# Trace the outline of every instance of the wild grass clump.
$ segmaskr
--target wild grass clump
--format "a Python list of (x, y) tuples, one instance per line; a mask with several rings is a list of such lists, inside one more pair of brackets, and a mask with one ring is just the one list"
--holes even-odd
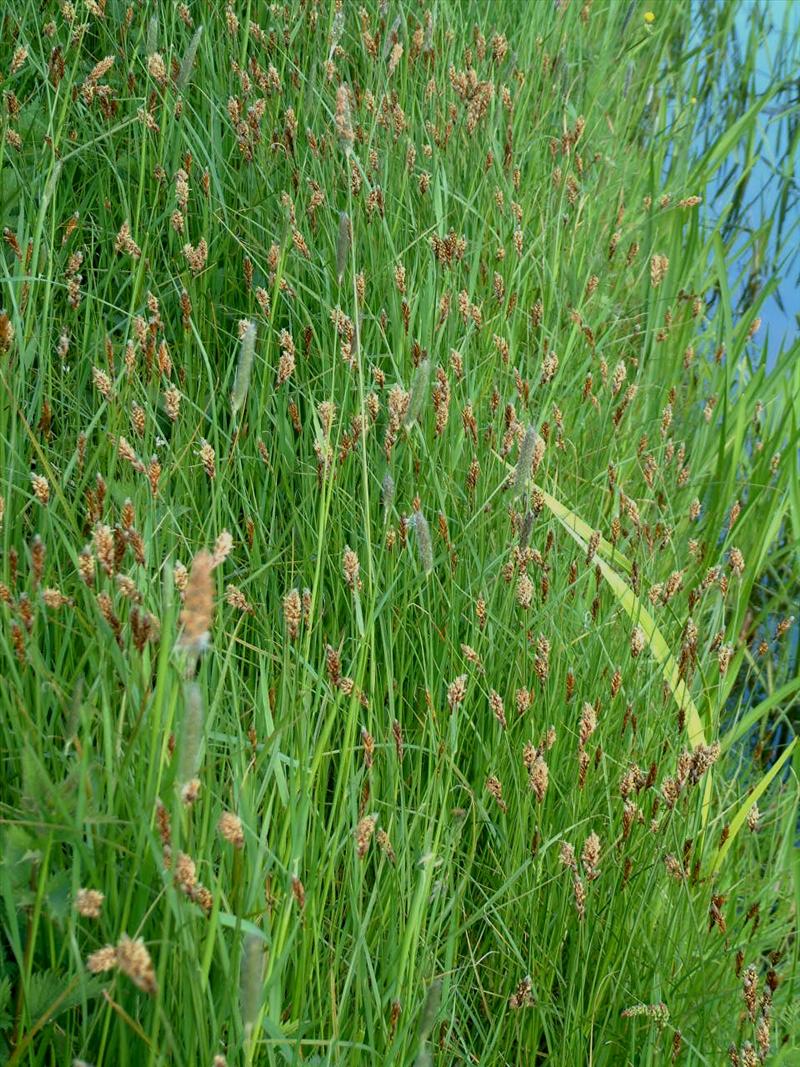
[[(735, 41), (735, 3), (695, 20), (691, 4), (541, 3), (135, 5), (14, 0), (0, 18), (0, 197), (4, 229), (0, 263), (0, 1050), (8, 1064), (558, 1064), (790, 1064), (798, 1054), (796, 829), (800, 349), (763, 342), (759, 314), (785, 257), (791, 167), (776, 233), (753, 237), (775, 253), (734, 301), (729, 273), (742, 248), (737, 223), (759, 137), (760, 105), (748, 82), (769, 12), (758, 8), (738, 87), (710, 126), (718, 87), (703, 65)], [(716, 214), (706, 196), (720, 165), (741, 158), (735, 196)], [(783, 88), (797, 75), (798, 39), (783, 27)]]

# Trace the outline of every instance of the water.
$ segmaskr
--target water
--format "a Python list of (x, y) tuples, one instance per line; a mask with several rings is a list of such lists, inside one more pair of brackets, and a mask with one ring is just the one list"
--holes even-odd
[[(757, 313), (763, 322), (758, 337), (765, 346), (767, 369), (774, 366), (781, 352), (798, 345), (800, 334), (800, 185), (796, 175), (800, 137), (800, 2), (794, 0), (744, 0), (736, 15), (726, 52), (705, 58), (716, 80), (703, 101), (695, 138), (698, 156), (757, 99), (766, 97), (777, 85), (784, 85), (758, 115), (754, 145), (755, 159), (744, 183), (740, 182), (748, 158), (746, 145), (739, 143), (706, 189), (705, 216), (710, 229), (735, 206), (722, 232), (730, 246), (728, 278), (735, 310), (740, 316), (763, 296)], [(764, 767), (770, 767), (793, 737), (793, 728), (785, 721), (773, 721), (769, 745), (762, 757)], [(696, 22), (693, 45), (698, 46), (715, 26), (719, 6), (704, 0), (695, 0)], [(728, 708), (729, 716), (760, 703), (768, 694), (762, 687), (746, 685), (733, 691)], [(736, 746), (751, 756), (762, 731), (757, 727)], [(797, 664), (800, 631), (796, 625), (791, 630), (789, 659)], [(783, 710), (796, 729), (799, 702), (796, 695)], [(754, 67), (745, 81), (742, 76), (754, 45)], [(763, 297), (764, 290), (774, 279), (776, 286)], [(782, 777), (791, 772), (787, 764)]]
[(778, 286), (763, 300), (758, 313), (762, 320), (761, 335), (766, 345), (768, 366), (774, 365), (779, 353), (796, 343), (800, 332), (800, 186), (797, 180), (797, 135), (800, 124), (800, 4), (793, 0), (771, 0), (766, 6), (754, 0), (746, 0), (737, 13), (729, 53), (723, 58), (722, 78), (708, 104), (707, 122), (699, 124), (697, 142), (700, 151), (717, 114), (726, 115), (726, 94), (740, 89), (740, 76), (752, 31), (759, 34), (754, 67), (749, 83), (749, 96), (742, 109), (787, 78), (791, 83), (770, 101), (759, 115), (755, 149), (757, 156), (743, 191), (735, 192), (745, 155), (744, 146), (739, 145), (729, 161), (717, 172), (708, 190), (706, 208), (710, 222), (716, 222), (735, 194), (739, 196), (734, 227), (728, 235), (733, 240), (729, 281), (736, 310), (742, 314), (774, 275)]

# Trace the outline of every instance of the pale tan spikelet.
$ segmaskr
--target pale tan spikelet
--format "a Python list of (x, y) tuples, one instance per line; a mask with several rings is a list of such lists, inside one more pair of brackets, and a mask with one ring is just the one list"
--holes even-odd
[(256, 287), (254, 293), (256, 300), (263, 315), (267, 318), (269, 318), (271, 313), (271, 303), (269, 293), (262, 287)]
[(153, 455), (147, 467), (147, 476), (151, 494), (154, 498), (158, 496), (160, 480), (162, 471), (161, 465), (156, 455)]
[(669, 1020), (670, 1014), (666, 1004), (660, 1003), (658, 1004), (636, 1004), (622, 1011), (621, 1018), (627, 1018), (644, 1017), (652, 1019), (661, 1030)]
[(461, 649), (462, 653), (467, 661), (473, 664), (482, 674), (484, 671), (483, 665), (480, 657), (476, 650), (467, 644), (461, 643)]
[(112, 945), (107, 945), (91, 954), (87, 960), (87, 969), (93, 974), (100, 974), (117, 968), (117, 953), (116, 948)]
[(292, 230), (292, 241), (295, 248), (300, 255), (305, 259), (309, 259), (311, 255), (306, 239), (299, 229), (295, 227)]
[(82, 916), (86, 918), (99, 918), (101, 914), (103, 902), (105, 898), (104, 894), (97, 890), (82, 888), (77, 891), (74, 905), (77, 912)]
[(447, 695), (447, 700), (451, 709), (455, 710), (463, 701), (466, 695), (467, 681), (467, 674), (462, 674), (453, 681), (448, 688)]
[(575, 875), (573, 879), (573, 892), (576, 911), (579, 921), (584, 921), (586, 912), (586, 890), (581, 878)]
[(356, 852), (358, 859), (362, 860), (366, 857), (377, 822), (377, 816), (373, 815), (369, 815), (362, 818), (359, 822), (354, 832), (356, 847)]
[(295, 640), (298, 636), (302, 613), (301, 599), (298, 590), (295, 588), (289, 591), (283, 598), (283, 611), (288, 635), (291, 640)]
[(529, 786), (540, 804), (544, 801), (549, 784), (549, 768), (541, 753), (537, 753), (530, 764), (529, 771)]
[(130, 225), (127, 219), (122, 225), (116, 237), (114, 246), (115, 250), (118, 254), (126, 254), (136, 259), (140, 258), (141, 254), (141, 249), (133, 239), (131, 235)]
[(594, 707), (590, 702), (585, 702), (582, 707), (581, 718), (579, 728), (579, 745), (584, 746), (597, 727), (597, 715)]
[(371, 769), (374, 762), (375, 746), (375, 742), (373, 737), (366, 728), (362, 728), (361, 734), (364, 757), (364, 765), (367, 770)]
[(228, 842), (238, 849), (244, 848), (244, 832), (241, 820), (235, 813), (226, 811), (222, 813), (218, 822), (218, 829), (221, 836)]
[(291, 378), (295, 369), (295, 357), (293, 353), (285, 350), (281, 354), (278, 365), (278, 369), (276, 381), (276, 388), (278, 388)]
[(28, 51), (25, 47), (20, 45), (14, 51), (9, 71), (9, 76), (12, 77), (23, 67), (28, 57)]
[(101, 395), (107, 402), (111, 400), (113, 395), (113, 384), (111, 379), (108, 374), (98, 367), (92, 367), (92, 377), (95, 387)]
[(138, 988), (147, 993), (153, 995), (157, 992), (157, 983), (155, 973), (150, 955), (142, 939), (130, 939), (127, 935), (123, 934), (116, 948), (117, 966)]
[(591, 881), (597, 878), (600, 873), (598, 866), (600, 857), (601, 845), (600, 839), (596, 832), (592, 831), (585, 843), (581, 855), (581, 860), (587, 879)]
[(154, 52), (147, 57), (147, 63), (148, 73), (159, 85), (164, 86), (167, 80), (167, 68), (163, 57), (159, 52)]
[(617, 396), (625, 382), (627, 378), (627, 368), (624, 361), (619, 361), (614, 369), (611, 381), (611, 390), (612, 396)]
[(228, 605), (243, 613), (254, 615), (255, 610), (239, 587), (229, 584), (226, 588), (225, 598)]
[(177, 422), (180, 414), (181, 392), (174, 386), (170, 386), (164, 393), (164, 405), (168, 418), (173, 422)]
[(173, 568), (173, 578), (176, 589), (183, 595), (187, 586), (189, 575), (188, 569), (182, 562), (176, 561)]
[(146, 424), (146, 415), (144, 410), (139, 404), (133, 403), (131, 410), (131, 424), (133, 429), (137, 436), (143, 436)]
[(179, 646), (196, 653), (204, 651), (208, 646), (213, 614), (213, 585), (211, 574), (214, 565), (212, 555), (205, 550), (201, 550), (194, 557), (184, 596), (184, 602), (180, 617), (182, 632)]
[(669, 267), (669, 260), (667, 256), (660, 254), (652, 255), (650, 266), (650, 270), (651, 284), (653, 288), (660, 286), (666, 275)]
[(765, 1001), (762, 1007), (762, 1012), (759, 1017), (756, 1027), (756, 1038), (759, 1048), (760, 1055), (759, 1059), (762, 1064), (765, 1062), (769, 1053), (771, 1040), (770, 1033), (769, 1008), (771, 1001)]
[(559, 857), (562, 864), (575, 873), (577, 870), (577, 861), (574, 847), (569, 842), (562, 842)]
[(58, 588), (47, 588), (42, 591), (42, 598), (45, 606), (52, 610), (57, 610), (66, 605), (74, 603), (71, 598), (63, 594)]
[(385, 830), (381, 829), (376, 833), (376, 843), (392, 865), (396, 863), (396, 854), (388, 834)]
[(542, 367), (540, 377), (540, 385), (544, 385), (550, 383), (553, 379), (558, 369), (559, 363), (558, 357), (555, 352), (551, 351), (544, 356), (542, 363)]
[(96, 558), (105, 574), (112, 578), (115, 571), (116, 558), (114, 536), (110, 526), (99, 522), (95, 527), (93, 533), (93, 542)]
[(537, 676), (543, 684), (547, 679), (549, 674), (549, 659), (551, 648), (549, 639), (544, 635), (540, 633), (536, 643), (536, 655), (534, 661), (534, 669)]
[(229, 531), (223, 530), (216, 539), (212, 556), (212, 568), (216, 568), (228, 558), (233, 546), (233, 538)]
[(507, 812), (507, 805), (502, 795), (502, 786), (500, 781), (494, 774), (487, 777), (485, 786), (487, 791), (495, 800), (498, 806), (503, 813)]
[(96, 561), (88, 545), (83, 548), (78, 557), (78, 570), (80, 577), (84, 584), (91, 587), (94, 583), (96, 567)]
[(342, 566), (344, 576), (346, 583), (351, 590), (356, 591), (362, 588), (362, 583), (359, 576), (360, 568), (360, 564), (356, 553), (351, 549), (349, 545), (346, 545), (343, 553)]
[(201, 238), (196, 247), (187, 242), (183, 248), (183, 253), (192, 274), (196, 276), (204, 270), (207, 264), (208, 258), (208, 246), (205, 238)]
[(736, 547), (731, 547), (729, 554), (729, 562), (732, 573), (739, 578), (744, 573), (745, 567), (744, 557), (740, 549)]
[(214, 449), (206, 439), (201, 438), (201, 444), (198, 455), (205, 472), (209, 479), (214, 480), (216, 477), (216, 454)]
[(631, 656), (634, 658), (638, 657), (644, 649), (646, 641), (645, 635), (641, 627), (636, 625), (631, 633), (630, 646)]
[(507, 727), (507, 722), (505, 714), (503, 701), (499, 693), (492, 689), (489, 696), (489, 700), (491, 711), (504, 731)]
[(732, 645), (728, 644), (723, 644), (719, 647), (717, 655), (720, 677), (724, 677), (726, 674), (734, 653), (734, 649)]
[(117, 587), (121, 595), (126, 599), (131, 601), (136, 604), (140, 604), (142, 600), (142, 595), (138, 590), (133, 579), (126, 575), (122, 574), (116, 574), (115, 579)]
[(349, 89), (347, 85), (341, 84), (337, 90), (336, 99), (335, 128), (342, 148), (346, 155), (350, 155), (355, 137), (352, 124), (349, 97)]
[(742, 985), (743, 998), (747, 1009), (748, 1016), (751, 1022), (755, 1022), (758, 1005), (758, 972), (755, 966), (751, 964), (746, 969), (743, 974)]
[(535, 589), (534, 583), (527, 574), (522, 574), (519, 579), (517, 584), (515, 593), (518, 605), (524, 610), (528, 610), (531, 606)]
[(172, 868), (174, 873), (174, 880), (177, 887), (188, 896), (192, 897), (198, 884), (195, 861), (187, 854), (181, 851), (178, 851)]
[(31, 482), (34, 495), (41, 506), (47, 506), (50, 499), (50, 488), (48, 480), (43, 476), (34, 473), (31, 476)]

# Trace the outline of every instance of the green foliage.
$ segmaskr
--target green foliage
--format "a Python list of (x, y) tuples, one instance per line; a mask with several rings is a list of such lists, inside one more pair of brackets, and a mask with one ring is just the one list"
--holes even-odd
[[(749, 1041), (787, 1065), (797, 1053), (798, 908), (796, 730), (800, 376), (797, 342), (770, 357), (756, 319), (788, 256), (797, 105), (785, 100), (798, 68), (798, 38), (785, 25), (769, 94), (756, 94), (752, 79), (770, 8), (754, 7), (749, 41), (736, 38), (736, 3), (695, 7), (621, 2), (284, 4), (13, 3), (0, 18), (0, 200), (5, 231), (0, 266), (0, 1045), (9, 1064), (209, 1065), (224, 1054), (229, 1064), (394, 1064), (715, 1065)], [(780, 207), (745, 242), (755, 261), (743, 301), (735, 274), (763, 117), (781, 107)], [(748, 1015), (741, 978), (752, 963), (758, 976), (755, 1014)], [(706, 202), (722, 186), (722, 211)]]

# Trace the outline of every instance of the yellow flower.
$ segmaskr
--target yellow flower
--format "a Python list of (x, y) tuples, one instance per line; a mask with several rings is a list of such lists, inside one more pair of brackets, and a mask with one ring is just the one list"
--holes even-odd
[(648, 24), (652, 24), (655, 20), (655, 13), (652, 11), (648, 11), (644, 13), (644, 21)]

